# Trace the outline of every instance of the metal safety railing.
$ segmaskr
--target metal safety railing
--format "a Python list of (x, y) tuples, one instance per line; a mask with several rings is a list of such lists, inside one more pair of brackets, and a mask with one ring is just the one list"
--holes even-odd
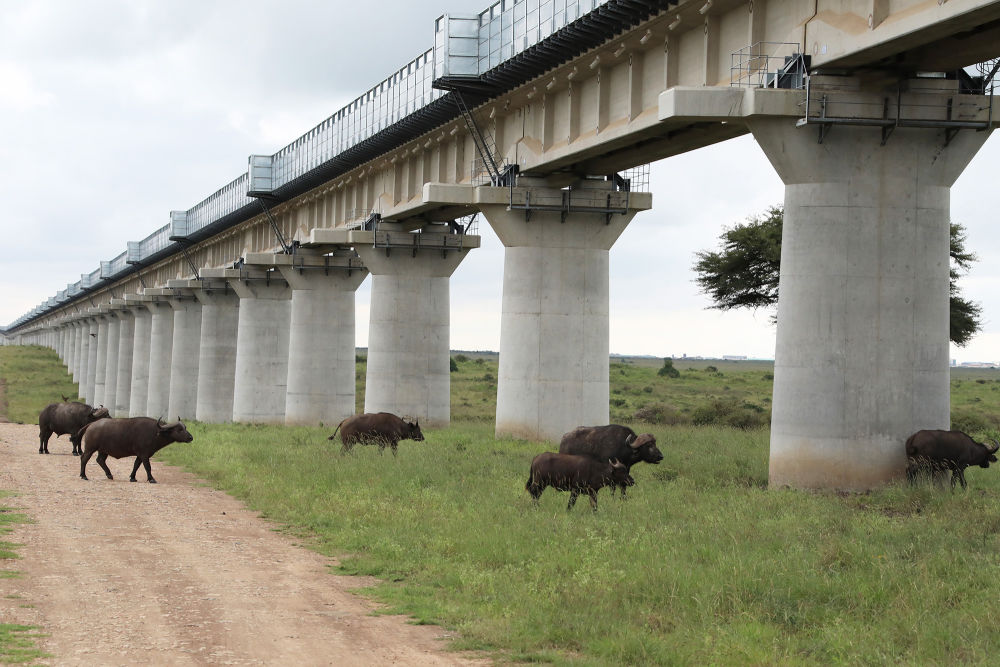
[(808, 63), (801, 51), (800, 43), (760, 41), (745, 47), (731, 54), (731, 68), (730, 85), (736, 87), (750, 87), (799, 88), (803, 87)]

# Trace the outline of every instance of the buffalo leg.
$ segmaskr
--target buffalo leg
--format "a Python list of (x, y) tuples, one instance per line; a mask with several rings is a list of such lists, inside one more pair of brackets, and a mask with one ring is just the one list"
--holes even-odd
[(81, 467), (80, 476), (82, 479), (86, 480), (88, 479), (85, 473), (85, 469), (87, 464), (89, 460), (93, 454), (93, 451), (87, 451), (81, 455), (80, 464)]
[[(597, 512), (597, 491), (594, 489), (590, 489), (588, 492), (592, 511)], [(624, 495), (624, 487), (622, 487), (622, 492)]]
[(575, 490), (570, 490), (570, 497), (569, 502), (567, 507), (567, 511), (571, 510), (575, 503), (576, 502), (579, 491)]
[(147, 481), (150, 483), (157, 483), (153, 477), (151, 471), (150, 459), (147, 457), (141, 457), (137, 456), (130, 479), (131, 482), (137, 482), (135, 475), (141, 462), (147, 474)]
[(953, 490), (957, 481), (962, 485), (963, 490), (967, 489), (967, 483), (964, 477), (964, 469), (958, 468), (953, 471), (951, 482), (951, 486)]
[(113, 476), (110, 470), (106, 464), (106, 461), (108, 454), (104, 452), (101, 452), (97, 454), (96, 460), (100, 467), (104, 470), (106, 475), (108, 479), (113, 479)]
[(39, 454), (48, 454), (47, 443), (52, 433), (53, 432), (47, 429), (40, 430), (40, 441)]
[(397, 449), (398, 443), (396, 442), (390, 442), (390, 445), (393, 456), (396, 457), (397, 453)]

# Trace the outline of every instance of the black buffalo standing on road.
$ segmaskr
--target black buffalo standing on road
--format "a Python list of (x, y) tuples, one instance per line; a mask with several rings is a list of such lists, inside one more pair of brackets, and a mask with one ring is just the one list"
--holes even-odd
[(171, 424), (147, 417), (108, 419), (90, 423), (79, 434), (83, 449), (80, 477), (86, 480), (85, 468), (91, 456), (97, 451), (97, 463), (105, 472), (108, 479), (114, 479), (105, 462), (108, 456), (118, 459), (131, 456), (137, 457), (130, 476), (131, 483), (137, 481), (135, 476), (140, 464), (144, 466), (148, 483), (157, 483), (151, 474), (150, 457), (157, 451), (174, 442), (192, 442), (193, 438), (181, 421)]
[(537, 503), (542, 492), (549, 486), (561, 491), (570, 491), (570, 496), (567, 511), (571, 509), (580, 493), (586, 493), (589, 497), (592, 510), (597, 511), (597, 491), (606, 486), (623, 488), (628, 485), (630, 478), (625, 465), (616, 460), (602, 461), (586, 456), (545, 452), (534, 457), (531, 464), (529, 475), (525, 488)]
[(76, 433), (90, 422), (109, 417), (109, 412), (103, 405), (96, 408), (80, 402), (70, 402), (64, 397), (63, 402), (49, 404), (40, 412), (38, 420), (40, 445), (39, 454), (48, 454), (48, 442), (51, 435), (69, 434), (72, 447), (72, 455), (80, 455), (80, 446)]
[[(604, 426), (586, 427), (579, 427), (563, 435), (558, 452), (565, 454), (573, 454), (587, 456), (603, 462), (616, 459), (626, 466), (626, 472), (630, 472), (632, 465), (641, 461), (657, 465), (664, 457), (656, 446), (656, 439), (652, 434), (646, 433), (638, 435), (630, 428), (620, 425), (613, 424)], [(624, 497), (625, 485), (617, 485)]]
[(991, 462), (997, 462), (996, 452), (1000, 449), (1000, 442), (994, 441), (994, 446), (990, 447), (973, 439), (962, 431), (920, 430), (908, 438), (905, 444), (906, 454), (908, 458), (907, 477), (912, 485), (921, 470), (929, 470), (931, 474), (951, 470), (951, 487), (954, 488), (956, 481), (960, 482), (963, 489), (967, 488), (967, 483), (964, 477), (964, 469), (971, 465), (978, 465), (983, 468), (988, 468)]
[(342, 442), (341, 454), (350, 451), (354, 444), (378, 444), (380, 454), (387, 445), (391, 448), (393, 455), (397, 454), (398, 441), (409, 439), (416, 441), (424, 440), (418, 421), (409, 422), (391, 413), (382, 412), (354, 415), (343, 420), (328, 439), (333, 441), (339, 429)]

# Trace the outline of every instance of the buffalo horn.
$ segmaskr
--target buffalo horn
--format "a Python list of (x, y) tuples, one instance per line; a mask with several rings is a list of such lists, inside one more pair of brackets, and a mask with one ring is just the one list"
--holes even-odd
[(991, 450), (989, 448), (989, 453), (993, 454), (997, 452), (1000, 447), (1000, 441), (998, 441), (994, 439), (993, 441), (994, 445)]

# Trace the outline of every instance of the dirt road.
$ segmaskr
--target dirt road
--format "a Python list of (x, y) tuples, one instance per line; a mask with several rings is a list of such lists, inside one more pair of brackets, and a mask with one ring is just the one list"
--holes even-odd
[(490, 664), (445, 651), (442, 628), (410, 625), (399, 616), (371, 616), (375, 605), (349, 592), (366, 584), (365, 579), (329, 575), (330, 560), (297, 545), (227, 495), (200, 485), (195, 477), (153, 459), (154, 474), (160, 484), (128, 483), (133, 459), (107, 460), (116, 479), (108, 481), (92, 459), (88, 468), (90, 482), (79, 479), (79, 458), (71, 456), (67, 435), (50, 441), (48, 456), (38, 455), (37, 426), (0, 423), (0, 488), (20, 494), (3, 502), (24, 509), (35, 523), (20, 525), (8, 540), (22, 544), (21, 559), (0, 564), (23, 573), (19, 578), (0, 578), (0, 621), (37, 625), (50, 635), (42, 648), (54, 656), (45, 662), (55, 665), (388, 665)]

